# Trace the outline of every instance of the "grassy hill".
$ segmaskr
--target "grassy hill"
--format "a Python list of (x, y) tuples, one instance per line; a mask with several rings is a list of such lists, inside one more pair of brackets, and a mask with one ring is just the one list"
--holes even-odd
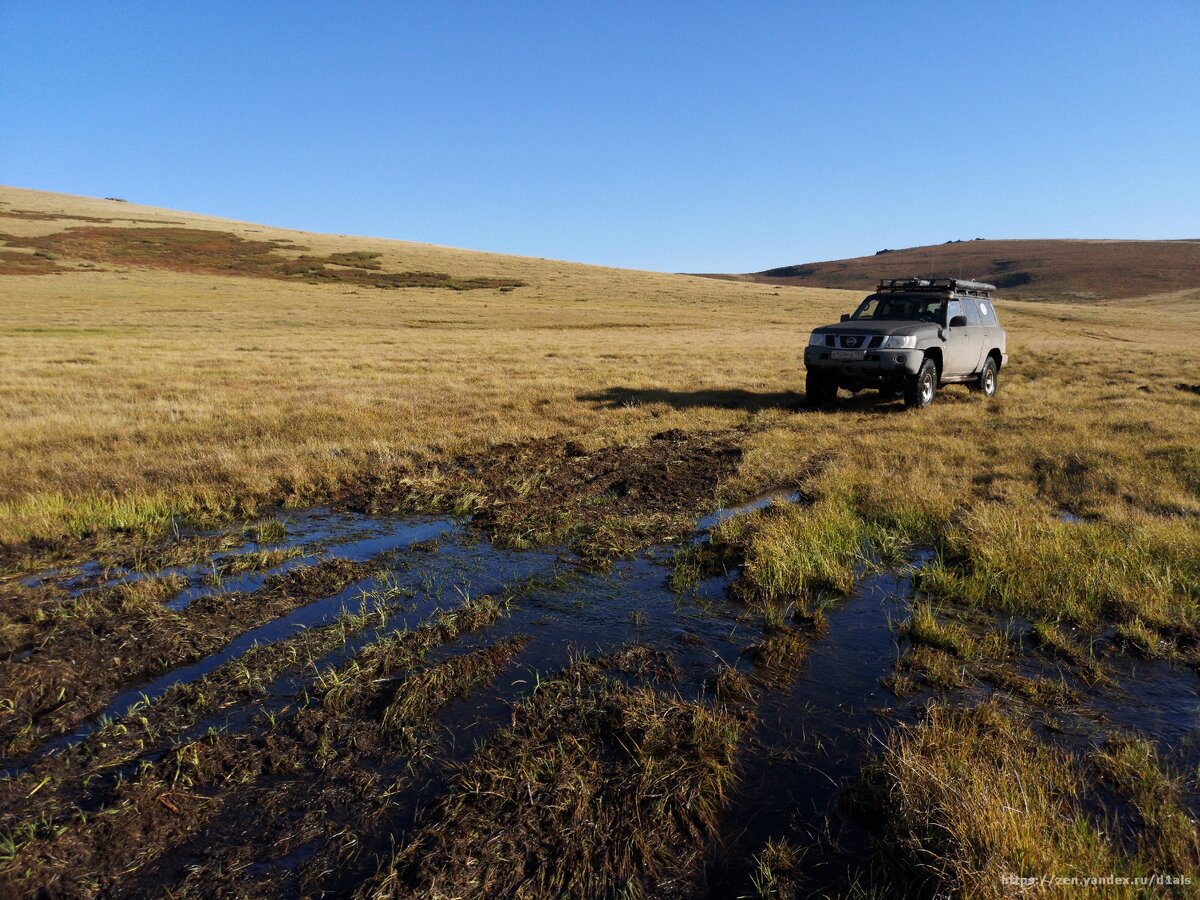
[(964, 277), (993, 283), (1003, 290), (1005, 297), (1042, 300), (1095, 301), (1135, 297), (1200, 288), (1200, 240), (1150, 241), (1094, 240), (970, 240), (931, 246), (883, 250), (872, 256), (785, 266), (740, 276), (716, 276), (770, 284), (849, 289), (863, 291), (871, 289), (880, 278), (935, 277)]
[[(300, 503), (338, 493), (369, 474), (400, 471), (508, 442), (571, 438), (589, 446), (636, 441), (669, 429), (718, 431), (795, 409), (802, 404), (802, 347), (810, 330), (854, 305), (876, 275), (906, 274), (925, 251), (888, 253), (830, 280), (853, 290), (781, 290), (776, 283), (808, 285), (818, 276), (779, 276), (773, 284), (632, 271), (378, 239), (300, 232), (112, 201), (0, 187), (1, 376), (0, 543), (15, 545), (108, 527), (159, 529), (177, 513), (227, 515), (268, 501)], [(1002, 402), (1015, 412), (1021, 385), (1104, 358), (1149, 301), (1134, 298), (1103, 308), (1019, 303), (1011, 290), (1002, 304), (1013, 360)], [(1187, 349), (1174, 358), (1146, 355), (1144, 372), (1132, 355), (1174, 343), (1194, 318), (1189, 293), (1155, 294), (1162, 336), (1138, 324), (1147, 346), (1129, 347), (1112, 363), (1179, 403), (1174, 381), (1200, 381)], [(771, 454), (762, 449), (746, 456), (744, 487), (788, 478), (763, 462)], [(793, 419), (811, 446), (836, 442), (843, 422)], [(1134, 245), (1046, 242), (1050, 247), (1099, 249), (1113, 257), (1124, 247), (1160, 246), (1195, 255), (1200, 244)], [(936, 249), (1008, 259), (987, 249), (1003, 242), (975, 242)], [(936, 420), (943, 424), (956, 414), (943, 406)], [(1132, 415), (1144, 417), (1145, 396)]]
[[(852, 295), (816, 290), (790, 293), (782, 304), (773, 287), (468, 251), (417, 243), (293, 231), (125, 203), (0, 187), (0, 442), (0, 544), (91, 531), (99, 524), (158, 527), (176, 512), (251, 510), (257, 502), (300, 502), (338, 492), (366, 473), (391, 471), (493, 445), (569, 434), (591, 443), (634, 440), (669, 428), (723, 429), (745, 418), (737, 399), (768, 406), (803, 382), (795, 353), (811, 328), (854, 300)], [(696, 392), (692, 409), (656, 406), (651, 416), (637, 390)], [(706, 403), (704, 391), (728, 392), (729, 405)]]
[[(1021, 299), (1017, 285), (998, 302), (1011, 356), (992, 399), (949, 385), (922, 411), (864, 392), (827, 411), (805, 406), (802, 353), (810, 330), (854, 306), (880, 270), (837, 289), (630, 271), (376, 239), (299, 232), (107, 201), (0, 187), (0, 765), (0, 895), (511, 895), (788, 895), (838, 878), (836, 894), (1008, 896), (1008, 876), (1168, 873), (1200, 882), (1192, 669), (1200, 668), (1200, 313), (1196, 290), (1122, 276), (1148, 294), (1080, 304), (1080, 268), (1069, 301)], [(700, 516), (768, 490), (797, 499), (731, 518), (694, 541)], [(471, 514), (438, 539), (404, 544), (414, 513)], [(987, 253), (1037, 275), (1035, 256)], [(77, 745), (56, 743), (95, 725)]]

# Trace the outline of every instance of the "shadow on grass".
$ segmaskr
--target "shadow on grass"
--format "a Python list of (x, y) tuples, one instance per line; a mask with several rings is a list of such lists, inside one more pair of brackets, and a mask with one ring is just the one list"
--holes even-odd
[(805, 408), (805, 399), (803, 393), (792, 391), (770, 392), (761, 393), (740, 389), (710, 389), (691, 391), (676, 391), (660, 388), (640, 389), (619, 386), (577, 395), (576, 400), (595, 403), (603, 408), (618, 409), (626, 406), (661, 403), (669, 405), (677, 409), (688, 409), (706, 407), (741, 409), (756, 411), (766, 409), (781, 409), (796, 410)]
[[(660, 403), (679, 409), (710, 408), (742, 409), (751, 412), (769, 409), (778, 409), (798, 412), (821, 411), (808, 406), (803, 392), (793, 391), (758, 392), (741, 389), (707, 389), (691, 391), (678, 391), (661, 388), (635, 388), (616, 386), (577, 395), (577, 400), (596, 404), (605, 409), (618, 409), (629, 406)], [(882, 398), (876, 391), (865, 391), (848, 398), (843, 397), (836, 406), (827, 408), (835, 411), (840, 408), (881, 413), (901, 412), (905, 409), (900, 401)]]

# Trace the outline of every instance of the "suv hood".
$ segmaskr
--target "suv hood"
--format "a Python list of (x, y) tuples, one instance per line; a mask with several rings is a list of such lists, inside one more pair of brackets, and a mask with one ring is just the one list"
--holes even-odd
[(875, 322), (865, 321), (851, 321), (823, 326), (814, 329), (814, 333), (829, 334), (895, 335), (936, 335), (941, 327), (934, 323), (896, 320)]

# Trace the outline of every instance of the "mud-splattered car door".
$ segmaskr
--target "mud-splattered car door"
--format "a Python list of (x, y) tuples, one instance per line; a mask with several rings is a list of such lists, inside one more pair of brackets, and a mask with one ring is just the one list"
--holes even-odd
[[(969, 375), (974, 371), (981, 352), (980, 345), (982, 336), (979, 328), (973, 328), (963, 323), (963, 303), (958, 299), (952, 299), (947, 302), (945, 309), (944, 344), (942, 345), (943, 365), (942, 377), (952, 377)], [(950, 325), (955, 319), (959, 319), (960, 325)]]

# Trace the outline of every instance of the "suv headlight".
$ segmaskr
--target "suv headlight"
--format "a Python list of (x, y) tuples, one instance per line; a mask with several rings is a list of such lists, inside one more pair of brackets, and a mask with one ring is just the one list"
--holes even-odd
[(917, 340), (915, 335), (892, 335), (887, 337), (883, 345), (883, 349), (915, 349)]
[(809, 346), (826, 346), (826, 335), (823, 333), (812, 332), (810, 336)]

